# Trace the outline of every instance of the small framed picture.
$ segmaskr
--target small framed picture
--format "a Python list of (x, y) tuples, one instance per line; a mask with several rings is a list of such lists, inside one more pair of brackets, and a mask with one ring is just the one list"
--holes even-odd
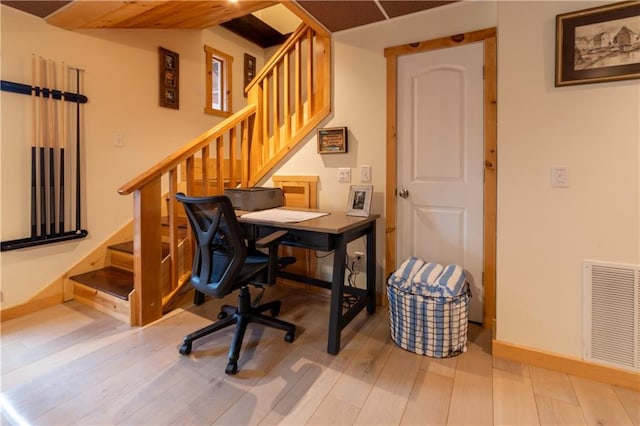
[(555, 87), (570, 85), (640, 78), (640, 2), (629, 1), (556, 15), (556, 58)]
[(159, 105), (168, 108), (179, 109), (179, 54), (161, 47), (158, 48), (159, 54)]
[(330, 128), (318, 129), (317, 133), (318, 147), (318, 153), (322, 154), (333, 153), (346, 153), (348, 149), (347, 146), (347, 127), (337, 127), (335, 128)]
[(365, 217), (369, 216), (373, 191), (373, 185), (351, 185), (349, 193), (347, 208), (347, 215), (352, 216), (361, 216)]
[[(246, 88), (247, 86), (253, 79), (256, 75), (256, 58), (253, 56), (246, 53), (244, 55), (244, 87)], [(245, 92), (245, 98), (247, 95)]]

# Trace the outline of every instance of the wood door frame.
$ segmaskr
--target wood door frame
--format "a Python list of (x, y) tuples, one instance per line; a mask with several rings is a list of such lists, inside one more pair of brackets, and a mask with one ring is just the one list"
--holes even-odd
[(435, 39), (386, 48), (384, 52), (387, 62), (387, 115), (386, 148), (387, 159), (386, 168), (386, 205), (385, 209), (386, 219), (385, 242), (385, 277), (389, 276), (397, 267), (396, 251), (397, 199), (397, 63), (399, 56), (462, 45), (482, 41), (484, 45), (484, 182), (483, 194), (484, 200), (483, 223), (483, 280), (484, 292), (483, 327), (495, 330), (496, 302), (495, 298), (496, 254), (496, 216), (497, 184), (497, 98), (496, 27)]

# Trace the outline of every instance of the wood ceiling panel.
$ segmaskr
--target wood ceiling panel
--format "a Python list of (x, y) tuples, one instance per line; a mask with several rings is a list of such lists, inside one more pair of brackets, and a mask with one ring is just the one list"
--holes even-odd
[(75, 0), (74, 2), (59, 10), (46, 19), (49, 24), (68, 29), (89, 28), (182, 28), (203, 29), (253, 12), (277, 3), (277, 1), (269, 0), (260, 1), (252, 0), (243, 0), (233, 3), (226, 0), (162, 0), (140, 1), (94, 0)]
[(90, 23), (99, 19), (104, 16), (117, 10), (126, 7), (126, 1), (111, 1), (107, 0), (99, 1), (76, 1), (72, 3), (48, 16), (46, 20), (49, 24), (63, 28), (69, 29), (86, 28), (91, 28)]

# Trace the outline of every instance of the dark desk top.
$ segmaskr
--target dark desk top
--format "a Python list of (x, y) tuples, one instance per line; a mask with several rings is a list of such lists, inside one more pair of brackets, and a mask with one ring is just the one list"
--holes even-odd
[[(243, 218), (241, 215), (248, 212), (237, 211), (240, 223), (278, 227), (284, 229), (290, 229), (337, 234), (343, 233), (357, 227), (374, 221), (381, 216), (378, 214), (372, 214), (367, 217), (349, 216), (344, 212), (330, 212), (330, 214), (316, 218), (300, 222), (279, 222), (275, 221), (259, 220), (248, 218)], [(315, 211), (308, 209), (291, 209), (296, 210)]]

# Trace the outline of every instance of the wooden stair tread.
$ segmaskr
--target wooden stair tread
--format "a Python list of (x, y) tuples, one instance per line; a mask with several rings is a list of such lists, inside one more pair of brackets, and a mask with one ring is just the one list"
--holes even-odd
[(128, 300), (128, 296), (134, 287), (134, 276), (132, 272), (126, 271), (119, 268), (109, 266), (104, 268), (77, 275), (70, 277), (71, 279), (87, 286), (104, 292), (123, 300)]
[[(133, 255), (133, 241), (127, 241), (122, 243), (111, 245), (110, 244), (109, 249), (116, 251)], [(170, 247), (169, 243), (162, 242), (162, 259), (169, 255)]]

